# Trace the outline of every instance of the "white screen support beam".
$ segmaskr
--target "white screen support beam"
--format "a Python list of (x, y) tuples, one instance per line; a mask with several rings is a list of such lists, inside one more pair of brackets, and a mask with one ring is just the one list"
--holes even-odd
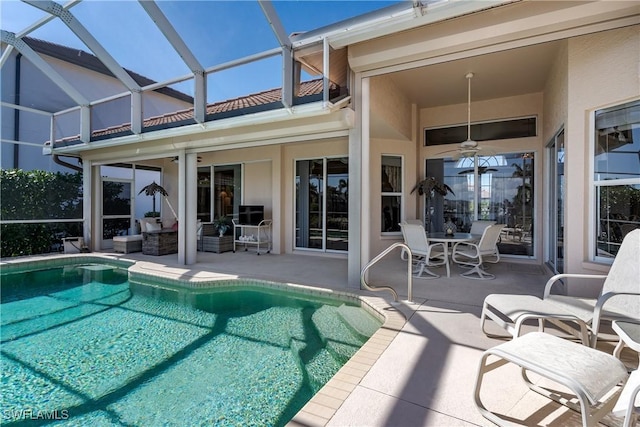
[(89, 105), (89, 101), (67, 81), (52, 67), (34, 51), (21, 39), (15, 37), (15, 34), (1, 29), (1, 41), (14, 47), (35, 66), (48, 77), (75, 102), (79, 105)]
[[(95, 38), (70, 11), (66, 9), (58, 3), (48, 0), (23, 0), (24, 2), (59, 18), (93, 53), (113, 74), (128, 90), (132, 92), (132, 115), (131, 120), (133, 132), (139, 134), (142, 128), (142, 114), (133, 116), (134, 111), (136, 113), (141, 110), (133, 106), (135, 99), (134, 92), (140, 92), (141, 88), (135, 81)], [(81, 136), (85, 133), (81, 128)]]
[(193, 73), (195, 81), (194, 102), (194, 119), (199, 123), (204, 123), (206, 110), (206, 81), (204, 68), (157, 5), (155, 1), (144, 1), (140, 0), (139, 3), (185, 63)]
[(77, 104), (81, 107), (80, 130), (80, 138), (82, 142), (88, 143), (90, 139), (90, 112), (89, 101), (67, 81), (52, 67), (34, 51), (20, 38), (16, 38), (14, 33), (1, 30), (1, 41), (12, 46), (16, 49), (55, 84), (62, 90)]
[(283, 85), (282, 102), (285, 108), (291, 108), (293, 104), (294, 68), (293, 53), (292, 43), (284, 28), (274, 7), (270, 0), (257, 0), (276, 37), (283, 51), (283, 68), (282, 72), (283, 78)]

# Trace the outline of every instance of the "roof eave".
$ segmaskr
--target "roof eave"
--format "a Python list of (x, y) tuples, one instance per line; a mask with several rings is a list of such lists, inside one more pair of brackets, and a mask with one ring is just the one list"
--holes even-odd
[[(347, 130), (353, 127), (353, 111), (348, 108), (343, 108), (348, 99), (325, 107), (319, 102), (292, 107), (290, 110), (284, 109), (274, 110), (248, 115), (167, 129), (161, 129), (137, 135), (125, 135), (120, 137), (50, 149), (50, 153), (59, 155), (68, 154), (80, 155), (87, 154), (91, 151), (114, 147), (122, 147), (142, 142), (167, 139), (233, 129), (238, 129), (237, 138), (224, 141), (224, 145), (246, 142), (255, 136), (248, 136), (259, 134), (266, 144), (270, 140), (308, 133), (313, 135), (340, 130)], [(254, 130), (244, 133), (239, 131), (243, 128), (253, 128), (278, 122), (282, 124), (280, 132), (276, 131), (261, 134)], [(195, 148), (216, 145), (216, 135), (202, 139), (201, 144), (196, 140), (189, 141), (189, 148)], [(326, 120), (318, 121), (317, 126), (305, 127), (295, 123), (298, 119), (326, 116)]]
[(336, 49), (418, 27), (437, 22), (481, 11), (505, 4), (522, 1), (523, 0), (498, 0), (464, 1), (438, 0), (430, 2), (418, 7), (414, 7), (410, 4), (402, 8), (382, 9), (378, 15), (363, 15), (353, 20), (345, 22), (342, 26), (333, 26), (325, 27), (309, 33), (303, 33), (294, 37), (293, 46), (298, 48), (317, 43), (325, 38), (329, 39), (331, 46)]

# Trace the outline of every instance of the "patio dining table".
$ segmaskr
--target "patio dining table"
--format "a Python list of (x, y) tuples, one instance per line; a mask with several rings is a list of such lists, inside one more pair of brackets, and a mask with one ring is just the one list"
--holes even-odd
[[(432, 233), (427, 233), (427, 238), (429, 242), (436, 242), (447, 243), (443, 246), (445, 246), (446, 256), (449, 257), (449, 246), (456, 243), (465, 242), (475, 241), (480, 239), (481, 235), (476, 235), (469, 233), (458, 233), (448, 234), (444, 232), (434, 232)], [(447, 277), (450, 277), (450, 273), (449, 271)]]

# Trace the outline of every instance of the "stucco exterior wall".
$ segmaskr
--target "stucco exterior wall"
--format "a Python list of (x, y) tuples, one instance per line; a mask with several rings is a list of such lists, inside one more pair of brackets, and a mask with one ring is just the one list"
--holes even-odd
[(377, 133), (383, 133), (382, 137), (395, 134), (400, 138), (411, 138), (411, 126), (412, 122), (411, 105), (401, 91), (397, 89), (392, 79), (388, 76), (383, 75), (374, 77), (370, 79), (370, 109), (372, 129), (371, 135), (375, 137)]
[(568, 98), (567, 94), (568, 86), (568, 69), (567, 42), (563, 41), (560, 46), (552, 66), (550, 70), (545, 84), (543, 109), (544, 125), (541, 129), (543, 141), (548, 142), (564, 124), (567, 116), (567, 104)]
[[(638, 73), (640, 61), (640, 26), (636, 26), (573, 38), (568, 41), (568, 110), (566, 132), (566, 174), (567, 238), (565, 242), (565, 263), (567, 271), (588, 273), (603, 271), (603, 265), (591, 262), (594, 250), (590, 245), (594, 238), (595, 205), (592, 187), (592, 168), (593, 132), (592, 117), (595, 110), (627, 102), (640, 97), (640, 79)], [(569, 284), (568, 293), (579, 295), (593, 295), (597, 290), (597, 285), (586, 287)]]

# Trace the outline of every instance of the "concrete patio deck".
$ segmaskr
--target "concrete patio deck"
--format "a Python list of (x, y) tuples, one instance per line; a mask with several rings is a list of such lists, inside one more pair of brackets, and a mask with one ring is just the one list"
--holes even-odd
[[(469, 280), (459, 276), (460, 268), (453, 266), (450, 278), (415, 279), (413, 286), (414, 302), (407, 302), (406, 263), (393, 253), (370, 270), (371, 285), (391, 285), (400, 295), (399, 303), (391, 303), (391, 294), (346, 288), (347, 259), (301, 255), (281, 255), (244, 252), (219, 254), (198, 252), (198, 264), (187, 267), (177, 265), (175, 255), (155, 257), (137, 253), (115, 256), (139, 261), (136, 268), (183, 278), (211, 279), (231, 277), (243, 277), (306, 285), (350, 292), (365, 296), (388, 313), (392, 320), (351, 361), (334, 378), (289, 424), (300, 426), (328, 425), (337, 426), (487, 426), (494, 425), (481, 416), (473, 402), (474, 385), (479, 362), (483, 351), (504, 341), (487, 337), (480, 331), (479, 318), (484, 297), (491, 293), (517, 293), (541, 295), (544, 285), (551, 274), (545, 267), (506, 261), (490, 267), (497, 279), (487, 281)], [(529, 390), (521, 380), (519, 369), (510, 364), (495, 371), (484, 383), (482, 397), (487, 407), (516, 425), (581, 426), (580, 415), (548, 400)], [(627, 366), (637, 366), (638, 356), (626, 349), (622, 356)], [(601, 343), (603, 351), (612, 352), (615, 342)], [(609, 421), (618, 424), (621, 420), (610, 417)]]

